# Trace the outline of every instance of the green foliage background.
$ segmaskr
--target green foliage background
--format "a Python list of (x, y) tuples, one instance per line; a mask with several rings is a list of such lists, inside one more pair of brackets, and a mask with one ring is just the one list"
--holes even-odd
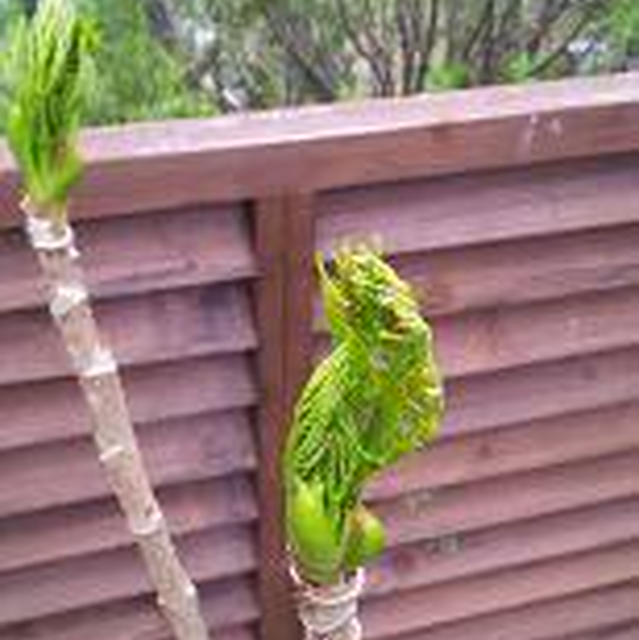
[[(106, 124), (175, 117), (208, 116), (227, 111), (359, 98), (371, 95), (392, 95), (443, 90), (499, 82), (522, 82), (577, 73), (596, 73), (622, 69), (639, 56), (639, 2), (635, 0), (75, 0), (80, 10), (96, 22), (102, 37), (97, 61), (99, 83), (88, 111), (89, 124)], [(0, 0), (0, 135), (6, 130), (8, 91), (3, 52), (17, 18), (34, 0)], [(439, 16), (423, 64), (413, 64), (399, 19), (403, 12), (418, 19), (421, 32), (428, 33), (429, 17)], [(540, 39), (531, 30), (547, 8), (551, 12), (564, 6)], [(160, 11), (170, 16), (170, 34), (164, 38), (150, 17)], [(578, 62), (569, 55), (570, 36), (587, 49)], [(532, 17), (527, 21), (519, 17), (528, 10)], [(493, 18), (486, 23), (486, 10), (491, 9)]]

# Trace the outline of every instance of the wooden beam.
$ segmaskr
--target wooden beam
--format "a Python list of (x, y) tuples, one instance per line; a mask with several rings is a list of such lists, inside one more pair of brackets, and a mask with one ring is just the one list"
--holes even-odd
[[(522, 86), (483, 88), (459, 92), (347, 104), (202, 120), (148, 123), (88, 132), (81, 141), (87, 162), (86, 178), (78, 189), (74, 215), (91, 217), (154, 209), (166, 209), (196, 202), (234, 200), (302, 191), (311, 191), (499, 167), (519, 166), (552, 160), (639, 150), (636, 89), (639, 73), (630, 73), (597, 78), (580, 78)], [(7, 148), (0, 144), (0, 226), (17, 225), (17, 178)]]
[(281, 456), (295, 400), (312, 364), (313, 340), (312, 328), (314, 279), (312, 262), (314, 241), (313, 195), (292, 193), (258, 201), (255, 209), (256, 225), (256, 247), (261, 273), (257, 294), (258, 332), (260, 336), (259, 367), (262, 392), (259, 420), (260, 462), (258, 474), (260, 511), (260, 591), (262, 610), (262, 637), (266, 640), (296, 640), (300, 634), (293, 605), (285, 551), (285, 540), (283, 526), (283, 489), (281, 481)]
[(273, 197), (257, 201), (254, 208), (255, 242), (260, 274), (256, 286), (256, 313), (260, 348), (258, 352), (258, 370), (261, 398), (257, 417), (259, 462), (257, 475), (259, 510), (259, 559), (258, 568), (259, 596), (261, 613), (260, 624), (261, 637), (265, 640), (296, 640), (300, 635), (295, 616), (288, 577), (283, 528), (283, 499), (280, 475), (280, 455), (286, 434), (287, 418), (285, 407), (285, 311), (286, 281), (285, 256), (287, 204), (284, 197)]

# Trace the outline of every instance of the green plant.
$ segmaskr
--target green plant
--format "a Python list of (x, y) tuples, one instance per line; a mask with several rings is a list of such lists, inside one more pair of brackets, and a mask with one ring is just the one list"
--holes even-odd
[(382, 526), (361, 501), (362, 487), (371, 476), (393, 464), (397, 459), (431, 441), (436, 434), (443, 410), (443, 394), (440, 376), (434, 359), (431, 330), (421, 315), (418, 302), (410, 288), (381, 257), (379, 253), (366, 246), (338, 250), (329, 274), (320, 255), (317, 260), (325, 311), (333, 341), (332, 350), (317, 366), (303, 390), (296, 406), (284, 456), (288, 540), (297, 568), (305, 579), (318, 584), (330, 584), (364, 564), (382, 550), (384, 539)]
[(31, 22), (23, 18), (15, 29), (9, 60), (10, 93), (14, 94), (7, 125), (9, 142), (19, 164), (26, 190), (35, 206), (63, 215), (69, 190), (79, 177), (82, 165), (77, 153), (75, 144), (82, 111), (93, 78), (93, 52), (97, 40), (95, 31), (90, 22), (76, 16), (68, 3), (61, 0), (45, 0)]
[(49, 300), (49, 311), (62, 339), (86, 400), (98, 456), (145, 563), (151, 584), (157, 589), (157, 601), (169, 621), (178, 640), (208, 640), (207, 627), (201, 613), (196, 589), (179, 560), (166, 522), (145, 469), (133, 427), (115, 357), (98, 329), (91, 306), (78, 250), (68, 221), (67, 208), (71, 188), (80, 176), (82, 164), (75, 146), (86, 95), (90, 88), (95, 33), (89, 24), (76, 14), (70, 0), (41, 0), (33, 20), (21, 23), (16, 31), (11, 61), (11, 103), (8, 127), (10, 144), (21, 172), (26, 193), (21, 205), (26, 217), (26, 229), (41, 268)]

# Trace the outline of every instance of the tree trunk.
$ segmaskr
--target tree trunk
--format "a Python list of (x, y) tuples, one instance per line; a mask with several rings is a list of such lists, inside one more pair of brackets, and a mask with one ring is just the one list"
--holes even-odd
[(178, 640), (208, 640), (208, 634), (200, 609), (197, 590), (179, 561), (165, 519), (155, 496), (145, 469), (132, 424), (116, 362), (111, 351), (99, 333), (89, 301), (83, 270), (79, 262), (71, 228), (64, 221), (67, 217), (35, 210), (26, 199), (23, 204), (31, 244), (36, 253), (45, 281), (50, 311), (75, 369), (91, 415), (93, 438), (108, 481), (126, 518), (130, 530), (142, 554), (150, 580), (157, 592), (157, 602), (166, 616)]
[(363, 569), (359, 569), (357, 573), (342, 582), (332, 585), (315, 585), (305, 582), (292, 566), (291, 575), (296, 589), (298, 616), (304, 628), (305, 633), (304, 640), (362, 640), (362, 627), (358, 617), (357, 609), (358, 599), (363, 587), (365, 578)]

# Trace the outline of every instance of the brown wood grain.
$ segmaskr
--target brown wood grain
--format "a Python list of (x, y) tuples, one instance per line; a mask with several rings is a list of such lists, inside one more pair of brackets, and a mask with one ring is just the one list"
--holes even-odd
[(589, 632), (574, 634), (569, 636), (554, 637), (549, 640), (636, 640), (639, 633), (639, 622), (632, 622), (621, 625), (616, 625), (595, 629)]
[(438, 442), (431, 447), (408, 456), (373, 480), (366, 490), (368, 499), (384, 499), (413, 491), (468, 483), (518, 471), (525, 471), (613, 453), (639, 446), (639, 434), (636, 428), (636, 421), (639, 404), (635, 402), (513, 425)]
[[(239, 472), (253, 470), (257, 464), (252, 432), (245, 413), (205, 414), (192, 418), (170, 421), (138, 429), (139, 442), (152, 481), (155, 486), (204, 479)], [(3, 480), (0, 490), (0, 517), (105, 497), (111, 493), (98, 462), (90, 438), (82, 438), (34, 448), (25, 448), (0, 456)]]
[[(54, 615), (0, 629), (0, 640), (83, 640), (128, 640), (140, 638), (147, 640), (166, 640), (167, 629), (166, 624), (149, 595), (82, 609), (65, 614)], [(254, 622), (259, 614), (252, 581), (245, 577), (206, 583), (200, 586), (202, 608), (205, 619), (214, 630), (225, 630), (236, 625)]]
[[(420, 632), (392, 636), (392, 640), (423, 640), (426, 632), (429, 640), (468, 640), (472, 638), (484, 638), (494, 640), (546, 640), (558, 631), (566, 633), (579, 632), (629, 619), (637, 615), (636, 600), (636, 591), (639, 584), (631, 582), (570, 597), (557, 599), (501, 612), (436, 626)], [(601, 640), (612, 640), (605, 635)]]
[[(134, 420), (138, 424), (188, 416), (227, 409), (252, 406), (257, 399), (249, 361), (243, 354), (199, 359), (189, 359), (174, 363), (124, 369), (124, 380)], [(0, 413), (5, 423), (13, 428), (0, 430), (0, 450), (21, 446), (26, 446), (88, 434), (89, 424), (85, 409), (74, 381), (66, 379), (0, 388)]]
[[(255, 275), (256, 265), (251, 250), (247, 222), (239, 206), (198, 206), (175, 211), (154, 211), (139, 215), (78, 223), (76, 230), (90, 289), (93, 295), (103, 298), (240, 279)], [(19, 230), (0, 231), (0, 311), (7, 311), (42, 305), (43, 299), (39, 286), (39, 273), (23, 232)]]
[(552, 236), (460, 248), (454, 248), (391, 256), (391, 260), (407, 280), (413, 285), (424, 304), (428, 316), (457, 313), (478, 308), (505, 307), (543, 300), (558, 299), (568, 295), (626, 287), (639, 284), (639, 258), (636, 248), (639, 226), (631, 224)]
[(606, 549), (569, 556), (473, 578), (401, 593), (369, 601), (364, 603), (362, 614), (366, 638), (378, 638), (427, 628), (436, 625), (571, 595), (577, 593), (607, 586), (637, 578), (639, 574), (639, 547), (635, 541)]
[[(193, 288), (124, 298), (98, 303), (95, 308), (98, 323), (114, 350), (120, 366), (134, 366), (251, 350), (257, 346), (247, 293), (244, 287), (223, 285), (204, 288)], [(72, 368), (67, 355), (48, 313), (44, 310), (0, 315), (0, 351), (4, 354), (0, 365), (0, 385), (71, 376)]]
[(638, 350), (633, 348), (533, 365), (448, 381), (448, 408), (440, 433), (444, 438), (506, 425), (600, 407), (637, 399), (639, 395), (639, 372), (636, 365)]
[[(394, 180), (414, 176), (437, 175), (477, 168), (520, 165), (558, 158), (599, 155), (639, 148), (639, 124), (636, 117), (636, 73), (608, 77), (571, 80), (525, 86), (484, 88), (477, 90), (415, 97), (405, 100), (386, 100), (256, 115), (246, 115), (202, 121), (150, 123), (92, 132), (83, 138), (83, 151), (88, 165), (85, 179), (77, 194), (75, 211), (82, 216), (139, 211), (214, 200), (232, 200), (261, 195)], [(0, 150), (0, 220), (13, 225), (17, 206), (16, 179), (7, 149)]]
[(257, 479), (260, 510), (259, 537), (259, 566), (258, 585), (261, 610), (260, 629), (262, 637), (269, 639), (296, 640), (299, 635), (290, 586), (283, 528), (283, 492), (281, 480), (281, 452), (285, 441), (288, 417), (286, 407), (286, 296), (287, 261), (285, 251), (287, 216), (287, 202), (284, 196), (258, 200), (254, 209), (255, 244), (261, 271), (256, 288), (256, 324), (259, 338), (258, 363), (260, 398), (258, 410), (258, 441), (259, 461)]
[(376, 564), (367, 571), (367, 593), (376, 596), (442, 583), (484, 573), (521, 566), (538, 561), (639, 539), (639, 524), (636, 517), (635, 499), (625, 499), (592, 507), (515, 522), (475, 532), (455, 534), (430, 541), (425, 540), (410, 544), (390, 548)]
[[(636, 287), (574, 296), (566, 296), (560, 299), (508, 307), (496, 307), (447, 316), (437, 316), (431, 320), (439, 361), (448, 378), (455, 378), (580, 355), (595, 353), (638, 344), (637, 320), (639, 316), (639, 299), (636, 294)], [(322, 333), (315, 340), (316, 358), (328, 348), (328, 334)]]
[[(449, 410), (440, 443), (381, 480), (373, 492), (388, 520), (392, 546), (383, 563), (370, 572), (375, 596), (365, 604), (365, 618), (373, 623), (370, 637), (432, 629), (436, 640), (547, 640), (564, 634), (597, 632), (638, 617), (628, 613), (628, 580), (636, 580), (636, 523), (630, 508), (636, 499), (637, 310), (634, 292), (639, 281), (636, 164), (639, 141), (635, 74), (518, 87), (498, 87), (460, 93), (189, 122), (154, 123), (87, 132), (82, 142), (88, 171), (72, 207), (91, 282), (124, 369), (134, 414), (163, 504), (202, 588), (208, 624), (226, 640), (255, 639), (258, 625), (265, 640), (297, 640), (282, 547), (279, 453), (295, 393), (307, 370), (312, 349), (312, 248), (326, 248), (343, 234), (383, 233), (392, 258), (425, 299), (434, 321), (447, 376)], [(0, 149), (0, 514), (0, 640), (166, 640), (167, 629), (156, 612), (119, 517), (86, 450), (88, 422), (78, 392), (47, 328), (33, 263), (18, 228), (16, 177), (4, 146)], [(559, 603), (585, 622), (561, 624)], [(516, 620), (532, 625), (529, 639), (517, 634)], [(498, 619), (511, 634), (492, 637)], [(254, 309), (250, 309), (246, 286), (255, 286)]]
[(326, 250), (342, 239), (365, 239), (377, 235), (381, 236), (385, 249), (391, 253), (404, 253), (504, 241), (583, 230), (639, 221), (639, 212), (636, 205), (639, 194), (639, 185), (636, 179), (636, 154), (608, 158), (604, 157), (516, 170), (471, 174), (377, 186), (359, 187), (327, 194), (319, 200), (318, 247)]
[(314, 271), (315, 219), (315, 199), (310, 194), (295, 194), (286, 196), (285, 203), (286, 214), (285, 259), (286, 278), (285, 301), (285, 322), (284, 333), (286, 390), (285, 395), (285, 410), (290, 419), (297, 398), (311, 370), (313, 349), (313, 303), (315, 283)]
[(463, 485), (411, 492), (392, 500), (373, 503), (380, 516), (387, 524), (389, 540), (393, 545), (448, 536), (514, 521), (592, 505), (603, 502), (638, 495), (639, 471), (636, 464), (637, 448), (625, 452), (596, 459), (507, 475)]
[[(131, 547), (133, 543), (128, 532), (125, 528), (114, 500), (105, 499), (97, 501), (21, 515), (0, 522), (0, 571), (8, 571), (69, 558), (74, 558), (125, 547)], [(158, 494), (172, 531), (178, 535), (186, 534), (231, 524), (251, 522), (257, 518), (257, 505), (252, 477), (240, 474), (218, 479), (188, 483), (160, 488)]]
[[(138, 595), (152, 591), (133, 548), (127, 548), (92, 556), (68, 560), (17, 571), (3, 575), (0, 591), (0, 624), (12, 624), (22, 620), (40, 617)], [(176, 541), (176, 545), (190, 575), (196, 581), (209, 581), (250, 572), (257, 566), (251, 529), (245, 526), (232, 526), (211, 531), (189, 535)]]

